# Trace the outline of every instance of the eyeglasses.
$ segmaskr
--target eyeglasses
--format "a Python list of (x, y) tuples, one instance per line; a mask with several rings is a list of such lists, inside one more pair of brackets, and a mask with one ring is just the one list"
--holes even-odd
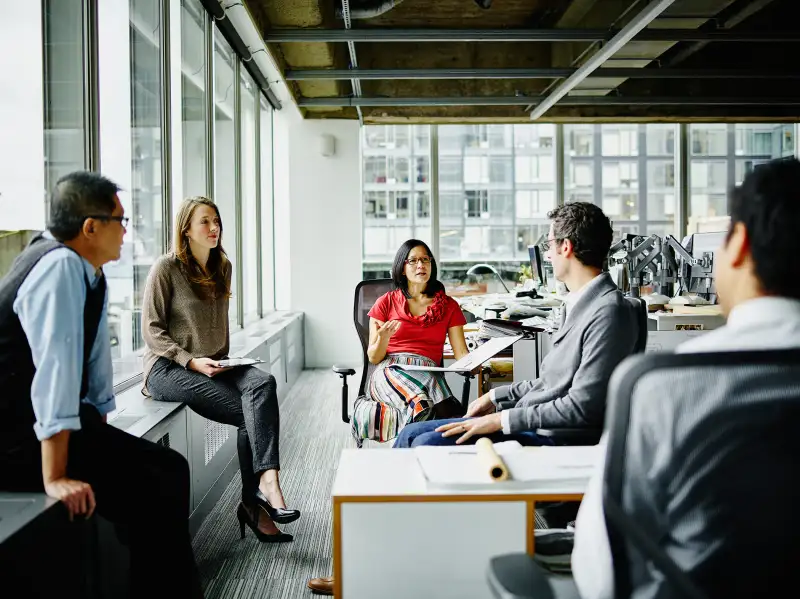
[(557, 244), (563, 241), (563, 239), (557, 238), (549, 238), (541, 242), (539, 247), (543, 254), (550, 250), (553, 243)]
[(116, 221), (120, 223), (123, 227), (127, 228), (129, 221), (129, 217), (120, 216), (102, 215), (86, 215), (83, 219), (91, 218), (99, 220), (108, 221)]
[(422, 257), (420, 258), (412, 258), (405, 261), (407, 265), (415, 266), (419, 263), (428, 266), (431, 262), (431, 257)]

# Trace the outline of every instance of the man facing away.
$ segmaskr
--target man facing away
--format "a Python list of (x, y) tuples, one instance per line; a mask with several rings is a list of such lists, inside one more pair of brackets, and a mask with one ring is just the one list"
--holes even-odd
[[(0, 490), (42, 492), (64, 503), (70, 517), (90, 517), (95, 511), (126, 530), (131, 557), (131, 597), (203, 597), (188, 530), (189, 500), (189, 475), (187, 461), (177, 452), (127, 434), (106, 423), (106, 415), (115, 409), (113, 374), (107, 316), (108, 295), (102, 265), (119, 258), (127, 221), (114, 183), (95, 173), (76, 172), (59, 179), (51, 198), (48, 231), (36, 237), (15, 260), (9, 273), (0, 281), (0, 447)], [(47, 564), (42, 564), (42, 575), (47, 577)]]
[(394, 447), (472, 443), (482, 436), (489, 436), (495, 441), (514, 439), (523, 444), (536, 445), (548, 443), (533, 432), (538, 428), (585, 428), (602, 426), (605, 410), (606, 387), (611, 374), (622, 359), (633, 353), (640, 332), (636, 311), (602, 268), (612, 242), (612, 226), (606, 215), (594, 204), (577, 202), (564, 205), (550, 212), (551, 224), (545, 258), (552, 263), (555, 276), (571, 290), (565, 305), (566, 317), (559, 330), (553, 336), (553, 347), (541, 364), (541, 377), (533, 381), (524, 381), (495, 389), (479, 398), (468, 407), (467, 418), (414, 423), (403, 428)]
[[(800, 225), (800, 161), (791, 159), (774, 161), (757, 167), (731, 193), (729, 230), (721, 248), (715, 253), (716, 287), (720, 304), (727, 317), (726, 325), (682, 344), (676, 351), (690, 353), (800, 348), (800, 264), (796, 257), (797, 247), (796, 240)], [(612, 599), (614, 595), (612, 560), (608, 544), (602, 505), (603, 470), (599, 468), (589, 485), (577, 518), (572, 564), (574, 578), (583, 599)], [(676, 410), (680, 409), (679, 404), (667, 404)], [(666, 437), (658, 443), (672, 443)]]
[[(405, 448), (420, 445), (449, 445), (475, 442), (482, 436), (489, 436), (493, 441), (516, 440), (525, 445), (539, 445), (547, 442), (534, 433), (537, 428), (558, 427), (601, 427), (604, 418), (606, 390), (611, 373), (621, 360), (633, 353), (639, 333), (636, 312), (602, 268), (611, 245), (613, 232), (609, 219), (597, 205), (577, 202), (565, 205), (549, 212), (551, 223), (545, 256), (552, 263), (555, 276), (571, 290), (565, 306), (567, 317), (553, 337), (553, 348), (541, 364), (542, 374), (537, 380), (520, 382), (490, 391), (471, 404), (465, 419), (440, 420), (409, 424), (400, 433), (394, 447)], [(316, 594), (333, 595), (333, 578), (314, 578), (307, 584)], [(513, 407), (504, 408), (506, 402)]]

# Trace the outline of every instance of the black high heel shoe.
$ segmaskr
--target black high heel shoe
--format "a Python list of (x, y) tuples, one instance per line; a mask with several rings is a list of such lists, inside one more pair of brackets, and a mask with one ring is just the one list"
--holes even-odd
[(241, 501), (237, 508), (237, 517), (239, 522), (241, 539), (245, 538), (245, 525), (250, 528), (260, 542), (265, 543), (276, 543), (289, 542), (293, 541), (293, 535), (281, 532), (276, 534), (268, 534), (258, 529), (258, 520), (254, 523), (249, 512)]
[(297, 520), (300, 516), (300, 511), (286, 508), (273, 508), (268, 500), (258, 488), (255, 494), (255, 501), (259, 506), (265, 510), (268, 515), (275, 523), (286, 524)]

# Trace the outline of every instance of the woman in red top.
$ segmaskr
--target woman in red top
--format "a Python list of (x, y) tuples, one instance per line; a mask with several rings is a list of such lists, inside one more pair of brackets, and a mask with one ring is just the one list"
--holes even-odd
[(457, 302), (445, 294), (444, 287), (437, 279), (437, 266), (429, 248), (422, 240), (410, 239), (402, 245), (395, 256), (392, 272), (394, 290), (380, 297), (370, 311), (370, 337), (367, 352), (370, 362), (375, 365), (364, 397), (357, 399), (352, 420), (354, 436), (359, 446), (364, 438), (383, 442), (394, 438), (406, 424), (454, 415), (452, 407), (459, 407), (441, 373), (417, 371), (408, 372), (391, 366), (398, 364), (441, 366), (444, 340), (448, 337), (455, 356), (458, 360), (468, 353), (463, 328), (466, 321)]

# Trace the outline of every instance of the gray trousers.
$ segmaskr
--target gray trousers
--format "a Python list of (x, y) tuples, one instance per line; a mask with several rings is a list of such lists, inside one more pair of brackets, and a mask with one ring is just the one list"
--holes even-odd
[(250, 506), (257, 489), (260, 474), (266, 470), (279, 469), (279, 413), (275, 377), (255, 367), (237, 367), (211, 378), (197, 372), (186, 369), (174, 362), (162, 357), (157, 360), (148, 376), (147, 387), (154, 400), (163, 401), (183, 402), (200, 415), (210, 420), (238, 427), (237, 446), (242, 483), (242, 500)]

